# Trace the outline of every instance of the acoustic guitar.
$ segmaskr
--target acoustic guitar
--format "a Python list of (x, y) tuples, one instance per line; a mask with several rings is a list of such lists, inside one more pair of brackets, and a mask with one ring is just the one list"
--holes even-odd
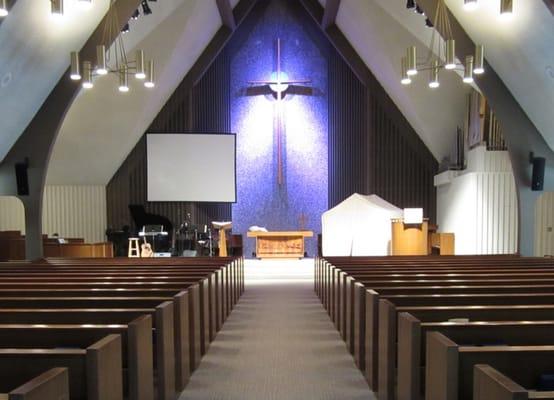
[(153, 257), (153, 251), (151, 246), (150, 243), (147, 242), (145, 236), (144, 238), (144, 242), (141, 246), (141, 257), (144, 258)]

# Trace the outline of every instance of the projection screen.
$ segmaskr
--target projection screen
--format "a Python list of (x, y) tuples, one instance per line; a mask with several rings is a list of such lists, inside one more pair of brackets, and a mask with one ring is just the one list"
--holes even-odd
[(148, 201), (222, 202), (236, 202), (236, 136), (232, 134), (185, 134), (147, 134), (147, 191)]

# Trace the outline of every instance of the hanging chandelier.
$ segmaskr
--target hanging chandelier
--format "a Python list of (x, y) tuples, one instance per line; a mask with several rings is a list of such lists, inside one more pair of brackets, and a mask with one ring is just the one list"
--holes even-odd
[(456, 43), (453, 37), (448, 11), (444, 0), (438, 0), (433, 26), (434, 26), (430, 41), (428, 54), (422, 61), (418, 60), (416, 46), (410, 46), (407, 50), (406, 56), (402, 58), (401, 63), (402, 74), (401, 81), (402, 85), (408, 85), (412, 83), (412, 78), (416, 76), (419, 72), (429, 71), (429, 87), (433, 89), (440, 87), (440, 72), (443, 70), (456, 71), (463, 71), (463, 82), (469, 84), (474, 81), (473, 77), (484, 73), (484, 49), (482, 45), (476, 45), (474, 55), (466, 55), (464, 64), (456, 62), (455, 51), (455, 47)]
[(152, 88), (155, 86), (154, 75), (154, 60), (145, 61), (143, 49), (136, 51), (134, 60), (130, 60), (128, 56), (125, 48), (121, 30), (118, 22), (119, 20), (116, 7), (114, 6), (115, 0), (110, 0), (110, 5), (105, 21), (101, 44), (96, 46), (96, 57), (95, 64), (89, 60), (83, 61), (81, 66), (78, 52), (74, 51), (70, 53), (71, 66), (70, 69), (70, 79), (81, 82), (83, 89), (92, 89), (94, 86), (94, 77), (99, 77), (107, 75), (110, 73), (117, 74), (119, 78), (119, 83), (118, 90), (123, 93), (129, 92), (129, 75), (133, 75), (137, 80), (142, 81), (146, 88)]

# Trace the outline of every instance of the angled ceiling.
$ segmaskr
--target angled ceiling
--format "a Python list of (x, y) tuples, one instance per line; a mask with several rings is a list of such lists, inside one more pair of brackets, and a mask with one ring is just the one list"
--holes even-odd
[(81, 48), (108, 9), (108, 0), (97, 0), (94, 9), (85, 11), (78, 8), (75, 1), (68, 1), (65, 10), (65, 16), (59, 20), (52, 18), (50, 11), (50, 1), (18, 0), (11, 9), (8, 17), (4, 18), (0, 26), (0, 107), (0, 119), (2, 123), (2, 132), (0, 136), (0, 163), (4, 158), (9, 150), (29, 123), (69, 65), (69, 52)]
[(525, 112), (541, 133), (550, 147), (554, 151), (554, 17), (544, 1), (514, 0), (514, 16), (509, 20), (504, 21), (499, 18), (499, 0), (481, 0), (479, 9), (473, 12), (463, 11), (461, 0), (446, 0), (448, 6), (473, 41), (484, 44), (487, 60), (511, 92)]
[[(147, 57), (156, 59), (157, 88), (151, 92), (132, 81), (130, 93), (121, 96), (116, 90), (116, 77), (108, 77), (96, 81), (93, 91), (80, 93), (66, 116), (52, 155), (47, 182), (62, 184), (106, 184), (222, 24), (215, 0), (165, 0), (149, 4), (155, 13), (134, 23), (131, 31), (125, 38), (127, 49), (131, 54), (135, 48), (144, 48)], [(419, 75), (409, 88), (399, 84), (400, 67), (399, 61), (408, 46), (414, 44), (423, 55), (431, 33), (424, 25), (424, 18), (405, 9), (405, 0), (341, 0), (336, 19), (337, 25), (438, 160), (449, 154), (453, 144), (457, 126), (463, 126), (466, 93), (470, 90), (455, 73), (442, 73), (440, 89), (432, 91), (427, 86), (427, 74)], [(548, 45), (554, 42), (553, 16), (542, 1), (515, 0), (517, 17), (508, 25), (498, 25), (493, 16), (499, 0), (481, 0), (490, 4), (479, 13), (469, 14), (461, 10), (462, 0), (447, 0), (448, 5), (472, 38), (486, 46), (487, 58), (553, 148), (554, 142), (554, 113), (549, 112), (554, 100), (553, 53)], [(12, 86), (17, 81), (13, 77), (7, 86), (12, 96), (0, 96), (0, 117), (5, 118), (7, 130), (0, 138), (0, 159), (32, 117), (52, 87), (69, 65), (68, 52), (82, 45), (107, 8), (107, 4), (103, 10), (96, 9), (97, 21), (87, 17), (85, 25), (79, 17), (72, 30), (82, 26), (82, 34), (63, 35), (55, 30), (47, 35), (30, 27), (33, 49), (22, 51), (20, 41), (8, 48), (4, 41), (0, 46), (0, 59), (4, 60), (18, 50), (11, 67), (6, 63), (0, 65), (0, 83), (8, 70), (26, 71), (19, 86)], [(16, 12), (29, 13), (31, 0), (18, 0), (9, 18), (0, 25), (0, 37), (23, 37), (24, 31), (15, 26), (24, 17)], [(19, 106), (8, 104), (7, 97), (22, 99)], [(42, 41), (50, 44), (49, 51), (41, 51)], [(48, 68), (39, 68), (35, 65), (52, 65)], [(46, 74), (41, 79), (33, 75)], [(6, 89), (0, 85), (0, 94)], [(238, 0), (230, 2), (234, 7)], [(326, 0), (318, 0), (325, 6)]]

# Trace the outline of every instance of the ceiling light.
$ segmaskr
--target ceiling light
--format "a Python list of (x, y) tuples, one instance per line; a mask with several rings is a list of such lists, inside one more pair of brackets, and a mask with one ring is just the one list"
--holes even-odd
[(82, 10), (88, 10), (92, 8), (92, 0), (78, 0), (78, 4)]
[(106, 61), (106, 53), (105, 46), (103, 45), (97, 45), (96, 48), (97, 61), (96, 64), (96, 73), (99, 75), (106, 75), (108, 72)]
[(93, 88), (92, 75), (92, 66), (90, 62), (91, 61), (84, 61), (83, 64), (83, 81), (82, 85), (84, 89), (89, 89)]
[(415, 1), (413, 0), (407, 0), (406, 7), (408, 9), (415, 9), (416, 7)]
[(137, 8), (133, 13), (131, 17), (134, 20), (138, 20), (138, 19), (140, 16), (140, 12)]
[(428, 18), (426, 18), (425, 25), (429, 28), (433, 28), (434, 26), (430, 19)]
[(62, 17), (64, 12), (63, 8), (63, 0), (51, 0), (51, 12), (52, 16), (57, 17)]
[(423, 9), (420, 9), (422, 8), (418, 5), (416, 5), (415, 12), (421, 15), (425, 14), (424, 13)]
[(403, 57), (401, 60), (401, 82), (403, 85), (407, 85), (411, 84), (411, 78), (408, 76), (407, 71), (407, 62), (406, 57)]
[(464, 0), (464, 10), (469, 11), (473, 11), (477, 9), (478, 7), (478, 0)]
[(143, 14), (145, 15), (149, 15), (152, 14), (152, 11), (149, 6), (146, 0), (143, 0), (142, 3)]
[(408, 76), (412, 76), (417, 74), (417, 70), (416, 47), (412, 46), (408, 48), (407, 53), (406, 61), (407, 63), (407, 74)]
[(7, 0), (0, 0), (0, 17), (4, 17), (8, 15)]
[(147, 78), (144, 84), (144, 86), (148, 88), (152, 88), (155, 86), (154, 79), (154, 61), (150, 59), (147, 65)]
[(130, 29), (129, 23), (128, 23), (124, 25), (121, 31), (123, 33), (127, 33), (131, 30)]
[(510, 19), (512, 17), (513, 13), (513, 0), (501, 0), (500, 9), (500, 15), (501, 19), (506, 20)]
[(450, 39), (446, 41), (446, 58), (445, 69), (451, 70), (456, 68), (455, 53), (455, 41), (452, 39)]
[(124, 65), (120, 68), (119, 75), (119, 88), (118, 88), (120, 92), (127, 92), (129, 91), (128, 82), (128, 69), (126, 65)]
[(144, 52), (141, 50), (137, 50), (136, 53), (136, 58), (135, 63), (136, 61), (136, 67), (135, 76), (137, 79), (141, 79), (141, 80), (146, 78), (144, 60)]
[(79, 54), (75, 51), (74, 51), (70, 53), (70, 59), (71, 63), (70, 70), (70, 76), (71, 80), (79, 80), (81, 79), (79, 62)]
[(429, 87), (435, 89), (433, 88), (437, 88), (440, 86), (439, 77), (439, 72), (440, 66), (439, 61), (435, 59), (433, 63), (432, 67), (430, 71), (430, 76)]
[(483, 73), (485, 72), (484, 65), (484, 50), (483, 45), (476, 45), (474, 63), (474, 68), (473, 72), (478, 75)]
[(466, 60), (465, 64), (463, 82), (466, 83), (472, 83), (474, 82), (473, 75), (473, 69), (474, 59), (472, 55), (468, 55), (467, 57), (466, 55)]

